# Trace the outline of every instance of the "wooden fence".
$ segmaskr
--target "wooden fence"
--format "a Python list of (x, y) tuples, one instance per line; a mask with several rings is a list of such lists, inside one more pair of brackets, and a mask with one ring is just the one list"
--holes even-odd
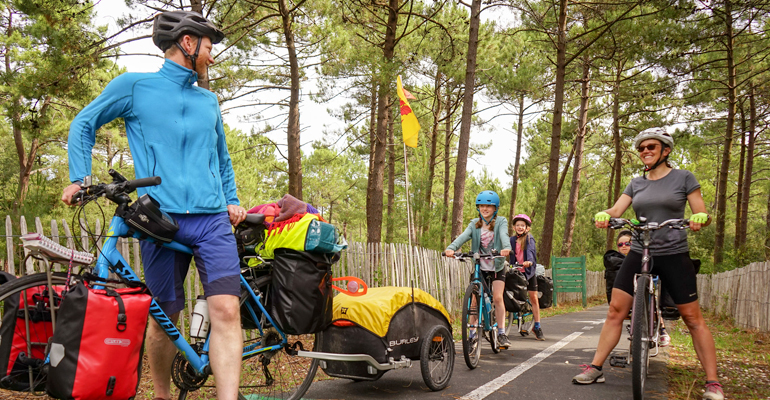
[(698, 275), (698, 292), (701, 307), (712, 311), (720, 315), (726, 315), (731, 317), (736, 325), (745, 329), (755, 329), (765, 332), (770, 332), (770, 262), (766, 261), (751, 264), (742, 268), (711, 275)]

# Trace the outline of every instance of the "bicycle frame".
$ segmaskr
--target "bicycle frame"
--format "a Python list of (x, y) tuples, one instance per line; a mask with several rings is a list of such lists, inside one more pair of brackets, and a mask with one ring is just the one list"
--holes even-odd
[[(637, 278), (640, 276), (649, 276), (649, 287), (644, 289), (648, 296), (649, 309), (644, 311), (648, 313), (648, 339), (650, 342), (657, 343), (658, 337), (658, 333), (655, 328), (657, 322), (656, 317), (656, 309), (658, 306), (656, 299), (656, 289), (659, 284), (659, 277), (653, 276), (650, 272), (652, 268), (652, 258), (650, 254), (649, 247), (651, 239), (651, 231), (647, 230), (641, 235), (637, 235), (637, 239), (641, 239), (643, 244), (642, 249), (642, 271), (634, 276), (634, 291), (635, 295), (640, 288), (637, 288)], [(633, 316), (637, 311), (635, 301), (632, 310), (632, 322)], [(634, 334), (633, 323), (630, 332), (631, 337)]]
[[(493, 324), (494, 317), (491, 313), (491, 310), (486, 310), (485, 295), (488, 292), (491, 296), (491, 289), (487, 287), (486, 281), (481, 277), (480, 262), (480, 258), (478, 253), (474, 253), (474, 268), (473, 277), (471, 280), (470, 284), (478, 283), (480, 288), (479, 304), (477, 305), (479, 309), (479, 321), (477, 321), (476, 328), (481, 327), (485, 332), (496, 328), (497, 324), (495, 321)], [(494, 301), (492, 298), (490, 302)]]
[[(106, 279), (111, 271), (129, 282), (142, 282), (139, 278), (117, 249), (118, 237), (129, 237), (129, 227), (121, 217), (113, 216), (107, 233), (107, 237), (102, 248), (94, 269), (94, 274)], [(162, 329), (195, 371), (200, 374), (207, 374), (206, 370), (209, 365), (209, 338), (207, 337), (203, 345), (202, 356), (198, 355), (153, 297), (150, 308), (150, 314)], [(267, 347), (257, 348), (261, 343), (255, 343), (244, 348), (242, 357), (247, 358), (263, 352), (277, 350), (283, 347), (287, 342), (287, 338), (284, 332), (275, 325), (271, 317), (259, 300), (261, 296), (254, 293), (242, 274), (240, 278), (241, 286), (247, 289), (251, 298), (269, 322), (275, 328), (282, 338), (281, 343)], [(182, 253), (193, 254), (192, 249), (177, 242), (161, 243), (148, 238), (145, 240)], [(262, 326), (254, 311), (253, 306), (247, 303), (247, 307), (258, 327), (262, 334)], [(140, 235), (136, 233), (133, 237), (140, 239)]]

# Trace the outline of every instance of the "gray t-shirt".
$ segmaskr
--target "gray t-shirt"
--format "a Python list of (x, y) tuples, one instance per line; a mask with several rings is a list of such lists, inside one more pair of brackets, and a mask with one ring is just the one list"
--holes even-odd
[[(646, 217), (647, 221), (658, 222), (676, 218), (684, 218), (685, 207), (687, 203), (687, 195), (701, 187), (693, 173), (685, 170), (673, 169), (663, 178), (656, 180), (651, 180), (640, 177), (634, 178), (625, 189), (623, 193), (632, 198), (632, 205), (637, 217)], [(652, 238), (650, 249), (652, 255), (668, 255), (677, 254), (689, 251), (687, 240), (687, 231), (663, 228), (652, 232)], [(631, 250), (638, 253), (642, 252), (641, 244), (633, 240)]]

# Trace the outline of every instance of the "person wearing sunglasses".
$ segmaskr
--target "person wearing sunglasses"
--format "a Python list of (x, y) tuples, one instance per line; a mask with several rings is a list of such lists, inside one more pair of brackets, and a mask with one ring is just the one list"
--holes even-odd
[[(608, 209), (597, 213), (594, 218), (596, 228), (607, 228), (610, 217), (620, 217), (632, 204), (636, 217), (645, 217), (648, 222), (662, 222), (669, 219), (684, 218), (687, 203), (693, 213), (690, 217), (690, 230), (697, 231), (711, 223), (696, 177), (688, 170), (673, 169), (668, 159), (675, 142), (664, 128), (650, 128), (639, 133), (634, 140), (634, 145), (644, 166), (643, 175), (632, 179), (614, 205)], [(653, 232), (650, 247), (653, 262), (652, 273), (659, 276), (663, 286), (673, 299), (692, 337), (695, 350), (706, 375), (704, 400), (724, 400), (723, 390), (718, 380), (715, 343), (699, 307), (695, 267), (690, 257), (686, 230), (661, 229)], [(610, 306), (593, 361), (571, 380), (578, 385), (605, 382), (601, 366), (620, 340), (623, 322), (632, 306), (634, 275), (641, 270), (641, 245), (632, 240), (630, 251), (619, 269), (612, 289)]]

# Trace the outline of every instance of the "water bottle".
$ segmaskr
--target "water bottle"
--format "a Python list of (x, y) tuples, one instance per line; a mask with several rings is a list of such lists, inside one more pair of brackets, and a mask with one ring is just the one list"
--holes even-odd
[(203, 339), (207, 337), (210, 325), (207, 301), (203, 296), (198, 296), (194, 308), (190, 324), (190, 336), (194, 338)]

